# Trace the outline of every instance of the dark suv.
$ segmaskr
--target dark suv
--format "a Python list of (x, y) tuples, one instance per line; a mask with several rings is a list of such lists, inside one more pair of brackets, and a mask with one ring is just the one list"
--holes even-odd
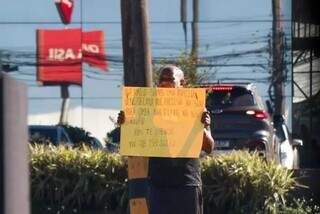
[(261, 98), (257, 93), (255, 86), (251, 84), (207, 84), (200, 86), (207, 89), (207, 95), (206, 106), (211, 115), (212, 121), (211, 131), (215, 140), (215, 149), (214, 153), (225, 152), (236, 150), (258, 151), (259, 155), (266, 157), (267, 160), (278, 160), (278, 146), (274, 131), (273, 124), (266, 110)]

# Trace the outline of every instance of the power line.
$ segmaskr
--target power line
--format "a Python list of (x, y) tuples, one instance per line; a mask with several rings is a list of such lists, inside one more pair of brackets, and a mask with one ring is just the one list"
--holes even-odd
[[(258, 23), (269, 22), (267, 23), (274, 21), (271, 19), (222, 19), (220, 20), (199, 20), (198, 23), (238, 23), (249, 22), (247, 23), (258, 22)], [(56, 25), (57, 24), (61, 24), (61, 22), (53, 21), (0, 21), (0, 24), (52, 24)], [(87, 24), (121, 24), (121, 21), (73, 21), (73, 24), (82, 24), (80, 23)], [(150, 24), (182, 24), (182, 22), (180, 21), (176, 21), (172, 20), (170, 21), (149, 21)], [(292, 22), (292, 19), (282, 19), (278, 21), (281, 22)], [(187, 24), (191, 24), (194, 22), (192, 21), (186, 21)]]

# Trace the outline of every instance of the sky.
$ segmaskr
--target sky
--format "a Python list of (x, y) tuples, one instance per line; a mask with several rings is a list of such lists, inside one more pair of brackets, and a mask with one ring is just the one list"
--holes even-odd
[[(270, 71), (270, 36), (272, 32), (272, 21), (271, 0), (200, 0), (199, 47), (199, 54), (211, 67), (201, 68), (209, 71), (208, 80), (239, 81), (253, 82), (264, 99), (268, 99), (267, 89), (269, 85)], [(35, 80), (36, 69), (35, 62), (36, 39), (35, 35), (36, 29), (60, 29), (65, 27), (61, 22), (53, 0), (30, 0), (26, 1), (16, 0), (0, 0), (0, 55), (1, 60), (19, 65), (19, 71), (10, 74), (16, 79), (28, 85), (29, 107), (29, 114), (51, 113), (61, 111), (60, 87), (40, 87)], [(121, 109), (121, 90), (123, 83), (122, 48), (121, 27), (120, 0), (96, 0), (80, 1), (76, 0), (71, 23), (68, 28), (82, 28), (86, 30), (103, 30), (105, 34), (105, 42), (108, 62), (110, 66), (110, 71), (106, 72), (84, 65), (83, 87), (70, 86), (70, 108), (79, 108), (111, 109), (115, 112)], [(188, 0), (187, 47), (185, 45), (185, 39), (180, 17), (180, 0), (149, 0), (149, 7), (150, 32), (152, 55), (154, 59), (166, 57), (174, 58), (180, 55), (182, 51), (190, 51), (191, 45), (192, 0)], [(290, 0), (284, 0), (282, 4), (283, 24), (287, 42), (287, 60), (290, 61), (291, 35), (290, 31), (291, 13)], [(286, 100), (288, 112), (291, 108), (291, 66), (288, 65), (288, 79), (286, 87)], [(80, 114), (82, 124), (86, 122), (86, 115), (83, 110)]]

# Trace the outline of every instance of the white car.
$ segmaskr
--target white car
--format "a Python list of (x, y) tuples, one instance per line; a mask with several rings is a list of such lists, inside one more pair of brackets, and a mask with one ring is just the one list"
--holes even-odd
[(279, 140), (280, 146), (279, 145), (279, 150), (280, 164), (284, 167), (288, 168), (289, 169), (299, 169), (300, 165), (299, 160), (299, 147), (303, 145), (303, 141), (300, 139), (293, 139), (290, 133), (286, 124), (283, 116), (281, 115), (277, 115), (275, 116), (274, 117), (274, 126), (276, 130), (276, 134)]

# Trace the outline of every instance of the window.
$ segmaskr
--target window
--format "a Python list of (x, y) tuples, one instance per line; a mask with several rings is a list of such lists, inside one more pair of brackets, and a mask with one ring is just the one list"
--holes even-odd
[(239, 106), (250, 106), (255, 105), (254, 99), (252, 95), (247, 91), (243, 91), (233, 90), (231, 91), (213, 91), (209, 96), (207, 100), (207, 108), (210, 109), (222, 109), (230, 107)]

